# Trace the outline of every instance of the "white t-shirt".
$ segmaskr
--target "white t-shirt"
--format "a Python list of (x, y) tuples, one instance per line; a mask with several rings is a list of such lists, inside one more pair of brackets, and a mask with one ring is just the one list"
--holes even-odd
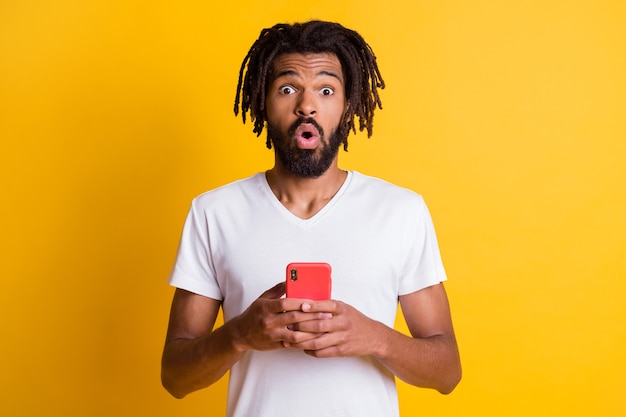
[[(430, 215), (422, 197), (411, 191), (356, 172), (349, 172), (346, 181), (334, 197), (312, 218), (304, 220), (294, 215), (280, 203), (271, 190), (263, 172), (200, 195), (193, 201), (184, 227), (177, 258), (169, 282), (173, 286), (222, 301), (225, 322), (238, 315), (266, 290), (285, 279), (285, 269), (289, 262), (328, 262), (332, 267), (332, 298), (351, 305), (369, 317), (393, 328), (399, 295), (408, 294), (446, 280)], [(333, 416), (386, 417), (399, 415), (394, 376), (375, 359), (368, 357), (316, 359), (296, 350), (285, 349), (267, 352), (250, 351), (230, 369), (228, 417)]]

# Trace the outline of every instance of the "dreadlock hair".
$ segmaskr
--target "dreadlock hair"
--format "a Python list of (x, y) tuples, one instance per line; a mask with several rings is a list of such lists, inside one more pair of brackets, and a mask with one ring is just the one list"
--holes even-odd
[[(358, 115), (360, 132), (367, 128), (368, 137), (372, 136), (374, 111), (377, 106), (382, 110), (382, 105), (377, 88), (383, 89), (385, 85), (377, 65), (375, 56), (371, 48), (358, 33), (337, 23), (320, 21), (310, 21), (305, 23), (279, 24), (262, 30), (259, 37), (252, 46), (243, 61), (240, 69), (234, 108), (235, 115), (238, 115), (240, 103), (243, 123), (246, 124), (246, 113), (250, 111), (250, 117), (254, 125), (253, 132), (260, 136), (263, 130), (266, 118), (265, 108), (266, 90), (269, 84), (274, 59), (282, 54), (295, 53), (331, 53), (337, 56), (341, 64), (345, 81), (345, 95), (349, 105), (343, 123), (339, 128), (342, 135), (343, 149), (347, 150), (348, 143), (347, 139), (350, 129), (356, 134), (354, 117)], [(266, 145), (271, 150), (271, 141), (268, 136)]]

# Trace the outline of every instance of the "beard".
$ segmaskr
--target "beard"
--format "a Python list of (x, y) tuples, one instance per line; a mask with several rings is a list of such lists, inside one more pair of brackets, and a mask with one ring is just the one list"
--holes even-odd
[[(274, 146), (275, 152), (282, 165), (293, 175), (300, 178), (317, 178), (324, 174), (328, 169), (337, 155), (340, 146), (343, 141), (342, 136), (337, 129), (333, 130), (327, 141), (325, 134), (321, 126), (312, 118), (299, 118), (289, 129), (286, 137), (277, 129), (268, 123), (267, 129), (268, 137)], [(320, 144), (317, 149), (299, 149), (295, 144), (294, 138), (296, 129), (301, 125), (307, 123), (313, 125), (318, 131), (320, 138)]]

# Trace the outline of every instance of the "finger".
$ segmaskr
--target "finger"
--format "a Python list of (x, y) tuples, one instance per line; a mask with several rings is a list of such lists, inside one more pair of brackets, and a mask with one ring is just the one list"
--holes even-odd
[(284, 282), (280, 282), (273, 287), (265, 291), (259, 298), (263, 298), (276, 299), (281, 298), (285, 293), (285, 284)]
[(311, 350), (304, 350), (304, 353), (310, 356), (317, 358), (325, 358), (336, 357), (345, 356), (341, 354), (336, 346), (332, 346), (323, 349)]
[(288, 348), (302, 349), (301, 346), (306, 343), (318, 338), (324, 336), (324, 333), (311, 333), (293, 331), (286, 335), (282, 342), (283, 347)]
[(313, 338), (307, 340), (303, 340), (297, 343), (291, 343), (290, 347), (299, 349), (312, 356), (317, 356), (321, 354), (327, 353), (337, 349), (337, 343), (336, 338), (326, 333)]
[(289, 325), (288, 328), (295, 331), (310, 333), (316, 333), (320, 334), (329, 332), (333, 330), (332, 322), (330, 321), (330, 317), (325, 317), (329, 313), (311, 313), (312, 317), (302, 321)]
[(338, 313), (338, 303), (333, 300), (325, 300), (321, 301), (307, 301), (302, 304), (302, 311), (307, 312), (315, 313), (320, 312), (324, 312), (334, 314)]
[(311, 304), (314, 301), (303, 299), (287, 298), (283, 298), (280, 300), (283, 311), (296, 311), (303, 312), (307, 314), (310, 312), (317, 314), (324, 312), (322, 310), (316, 311), (311, 311)]

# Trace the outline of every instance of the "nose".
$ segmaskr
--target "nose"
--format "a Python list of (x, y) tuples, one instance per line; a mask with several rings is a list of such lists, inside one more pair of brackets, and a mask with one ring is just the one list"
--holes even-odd
[(310, 93), (311, 92), (304, 91), (300, 97), (297, 104), (296, 109), (296, 114), (301, 117), (311, 117), (316, 115), (316, 103), (315, 99), (314, 94)]

